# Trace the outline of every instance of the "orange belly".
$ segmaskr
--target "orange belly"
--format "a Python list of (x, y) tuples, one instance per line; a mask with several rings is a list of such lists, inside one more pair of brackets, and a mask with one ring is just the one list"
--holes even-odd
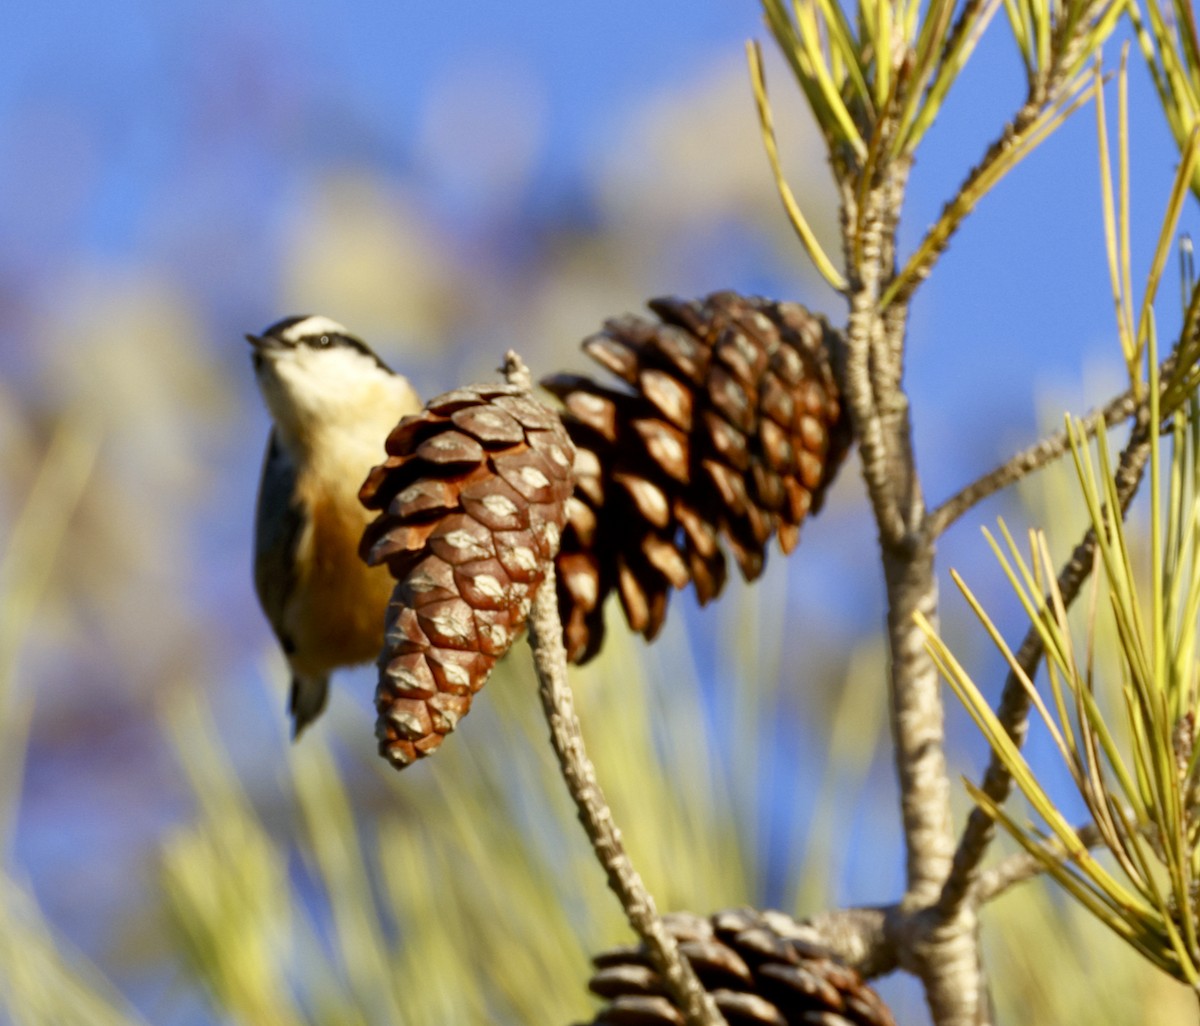
[(358, 557), (358, 543), (369, 515), (361, 507), (345, 505), (324, 494), (312, 502), (311, 559), (307, 560), (307, 580), (299, 581), (288, 617), (297, 646), (290, 659), (294, 671), (304, 675), (323, 675), (339, 667), (376, 660), (382, 648), (386, 607), (395, 583), (385, 567), (369, 567)]

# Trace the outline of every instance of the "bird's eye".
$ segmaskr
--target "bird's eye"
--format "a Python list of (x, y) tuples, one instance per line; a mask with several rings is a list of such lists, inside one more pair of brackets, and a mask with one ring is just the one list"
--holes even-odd
[(324, 347), (328, 347), (331, 343), (331, 339), (329, 335), (321, 335), (319, 342), (320, 346)]

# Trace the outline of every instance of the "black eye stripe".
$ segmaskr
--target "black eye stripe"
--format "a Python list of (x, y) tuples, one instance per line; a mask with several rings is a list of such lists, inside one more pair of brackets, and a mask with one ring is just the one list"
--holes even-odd
[(321, 350), (340, 348), (347, 348), (355, 350), (373, 361), (382, 369), (390, 373), (391, 369), (360, 339), (343, 331), (333, 330), (318, 330), (295, 337), (295, 329), (310, 320), (323, 321), (331, 329), (336, 329), (337, 325), (326, 318), (309, 315), (301, 315), (286, 318), (272, 325), (263, 333), (264, 337), (271, 336), (288, 348), (306, 347)]
[(328, 349), (341, 347), (350, 348), (374, 358), (374, 354), (363, 341), (354, 336), (341, 333), (326, 332), (317, 335), (306, 336), (298, 341), (296, 345), (308, 345), (315, 348)]
[(317, 335), (310, 335), (298, 340), (297, 345), (306, 345), (319, 349), (332, 349), (340, 347), (352, 349), (371, 359), (382, 369), (390, 372), (390, 369), (367, 344), (357, 337), (342, 333), (327, 332)]

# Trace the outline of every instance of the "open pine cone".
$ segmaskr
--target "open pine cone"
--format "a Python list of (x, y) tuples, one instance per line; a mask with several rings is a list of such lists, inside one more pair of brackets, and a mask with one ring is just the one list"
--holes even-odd
[(829, 350), (834, 329), (799, 305), (718, 292), (696, 302), (661, 298), (648, 303), (661, 321), (632, 316), (612, 320), (582, 345), (588, 355), (622, 380), (613, 388), (582, 376), (558, 375), (541, 382), (565, 403), (564, 421), (576, 448), (576, 492), (556, 564), (559, 596), (569, 658), (583, 663), (596, 654), (604, 638), (603, 603), (616, 589), (631, 628), (652, 640), (663, 624), (670, 591), (694, 583), (701, 604), (719, 595), (726, 579), (726, 545), (747, 581), (761, 574), (768, 540), (776, 534), (785, 553), (796, 546), (800, 522), (817, 508), (849, 445), (850, 433), (831, 368)]
[(359, 494), (366, 507), (383, 511), (364, 532), (360, 554), (371, 565), (386, 563), (397, 584), (389, 605), (376, 699), (380, 753), (399, 769), (436, 749), (470, 707), (471, 700), (525, 624), (536, 591), (557, 551), (572, 483), (573, 447), (556, 413), (513, 386), (485, 385), (459, 389), (432, 399), (421, 413), (404, 418), (386, 440), (387, 460), (372, 470)]
[[(707, 919), (689, 914), (666, 915), (663, 920), (730, 1026), (896, 1026), (888, 1007), (857, 973), (801, 939), (798, 924), (784, 914), (743, 908), (720, 912)], [(620, 947), (597, 956), (589, 989), (609, 1002), (588, 1026), (686, 1026), (683, 1016), (670, 1001), (643, 947)]]

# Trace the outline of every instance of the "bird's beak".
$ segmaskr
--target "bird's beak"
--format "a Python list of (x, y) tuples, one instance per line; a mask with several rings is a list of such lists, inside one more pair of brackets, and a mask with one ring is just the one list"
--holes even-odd
[(245, 337), (252, 348), (252, 356), (255, 366), (259, 367), (263, 361), (287, 348), (285, 344), (271, 334), (260, 336), (246, 333)]

